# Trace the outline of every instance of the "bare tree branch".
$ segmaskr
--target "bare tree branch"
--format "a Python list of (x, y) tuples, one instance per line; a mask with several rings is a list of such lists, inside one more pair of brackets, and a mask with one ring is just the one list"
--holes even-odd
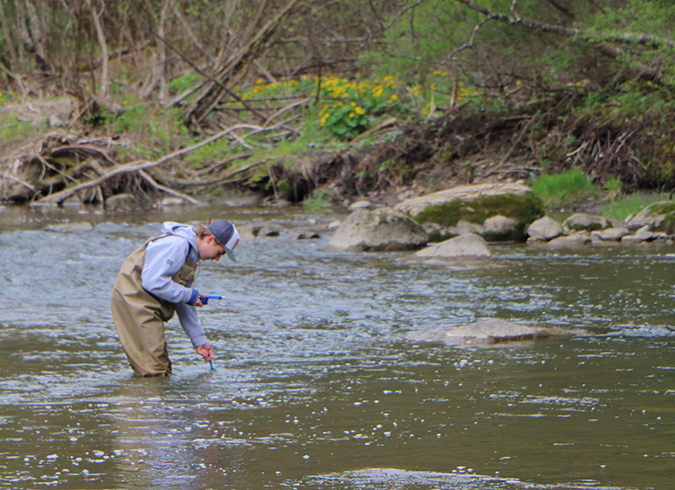
[[(569, 37), (576, 37), (583, 40), (592, 42), (601, 41), (612, 41), (657, 47), (667, 46), (675, 49), (675, 41), (660, 38), (646, 34), (623, 33), (586, 32), (579, 29), (571, 29), (563, 27), (539, 22), (502, 13), (498, 13), (475, 3), (469, 0), (457, 0), (458, 2), (475, 11), (485, 15), (500, 22), (515, 25), (519, 25), (527, 29), (559, 34)], [(511, 6), (515, 7), (515, 0)]]
[[(198, 98), (190, 110), (190, 116), (195, 118), (198, 123), (202, 121), (221, 100), (223, 93), (233, 96), (232, 91), (226, 88), (225, 83), (231, 82), (233, 76), (238, 74), (264, 51), (277, 33), (283, 21), (297, 8), (298, 4), (302, 4), (306, 0), (288, 0), (286, 4), (252, 36), (250, 40), (230, 58), (215, 68), (215, 77), (220, 81), (211, 80), (215, 85), (208, 86)], [(253, 113), (260, 117), (259, 113)]]
[(158, 183), (149, 175), (144, 171), (140, 169), (139, 173), (147, 182), (155, 188), (173, 196), (179, 197), (193, 204), (199, 205), (203, 205), (203, 203), (191, 197), (171, 189), (162, 185)]

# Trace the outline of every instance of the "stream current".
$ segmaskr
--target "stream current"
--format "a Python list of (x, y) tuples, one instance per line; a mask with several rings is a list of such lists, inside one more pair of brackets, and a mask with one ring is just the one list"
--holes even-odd
[[(493, 258), (485, 263), (433, 264), (406, 261), (407, 253), (336, 253), (324, 251), (331, 234), (324, 226), (339, 215), (311, 215), (299, 209), (175, 208), (135, 215), (80, 214), (76, 209), (0, 207), (0, 488), (117, 489), (250, 489), (273, 488), (336, 489), (675, 489), (675, 319), (673, 315), (675, 255), (674, 246), (590, 246), (575, 250), (550, 250), (522, 245), (492, 246)], [(252, 221), (278, 224), (288, 231), (322, 230), (318, 240), (297, 240), (286, 235), (239, 243), (236, 262), (203, 263), (194, 287), (227, 297), (201, 308), (199, 314), (215, 353), (213, 370), (197, 356), (175, 318), (166, 327), (174, 374), (168, 378), (134, 379), (115, 334), (110, 311), (110, 294), (120, 264), (143, 240), (159, 232), (162, 221), (205, 222), (208, 217), (224, 217), (238, 224)], [(567, 339), (552, 339), (480, 349), (460, 349), (439, 345), (413, 345), (402, 340), (407, 331), (464, 324), (495, 317), (527, 325), (585, 329), (594, 335)], [(94, 230), (49, 232), (45, 227), (65, 222), (92, 222)]]

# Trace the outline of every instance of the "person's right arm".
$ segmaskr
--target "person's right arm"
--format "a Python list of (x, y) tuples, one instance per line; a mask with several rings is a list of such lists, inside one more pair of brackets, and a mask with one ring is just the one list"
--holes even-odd
[(145, 262), (141, 276), (143, 289), (168, 302), (194, 304), (198, 296), (198, 290), (184, 287), (171, 279), (184, 265), (190, 246), (186, 240), (175, 236), (168, 236), (149, 243), (146, 252)]

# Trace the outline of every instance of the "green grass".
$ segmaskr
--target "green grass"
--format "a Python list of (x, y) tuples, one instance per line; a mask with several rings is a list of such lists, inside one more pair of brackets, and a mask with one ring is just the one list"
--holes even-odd
[(324, 212), (328, 210), (330, 202), (330, 191), (326, 189), (317, 189), (312, 192), (310, 196), (304, 199), (302, 203), (305, 208), (306, 209), (311, 212)]
[(601, 190), (588, 179), (579, 168), (575, 168), (569, 171), (557, 174), (549, 175), (543, 175), (539, 178), (533, 178), (532, 183), (532, 187), (533, 193), (541, 199), (547, 209), (552, 210), (589, 198), (597, 197), (601, 194)]
[(656, 202), (668, 200), (668, 194), (661, 193), (657, 194), (645, 194), (638, 192), (628, 195), (620, 196), (603, 207), (602, 213), (604, 217), (611, 218), (623, 221), (629, 216), (640, 212), (648, 206)]
[(23, 141), (28, 138), (35, 135), (35, 131), (31, 122), (20, 121), (15, 115), (4, 114), (0, 114), (0, 141), (6, 144)]

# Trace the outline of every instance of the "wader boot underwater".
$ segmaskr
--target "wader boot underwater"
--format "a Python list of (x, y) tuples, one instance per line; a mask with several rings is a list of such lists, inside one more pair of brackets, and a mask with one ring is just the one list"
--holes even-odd
[[(141, 274), (144, 266), (147, 246), (152, 241), (163, 238), (168, 235), (163, 235), (147, 241), (127, 258), (121, 267), (114, 286), (111, 306), (114, 323), (127, 358), (134, 372), (139, 376), (164, 376), (171, 373), (171, 365), (165, 340), (164, 323), (171, 319), (175, 311), (175, 304), (160, 299), (146, 291), (142, 286)], [(172, 277), (173, 281), (188, 288), (192, 286), (197, 265), (194, 261), (187, 259), (181, 270)]]

